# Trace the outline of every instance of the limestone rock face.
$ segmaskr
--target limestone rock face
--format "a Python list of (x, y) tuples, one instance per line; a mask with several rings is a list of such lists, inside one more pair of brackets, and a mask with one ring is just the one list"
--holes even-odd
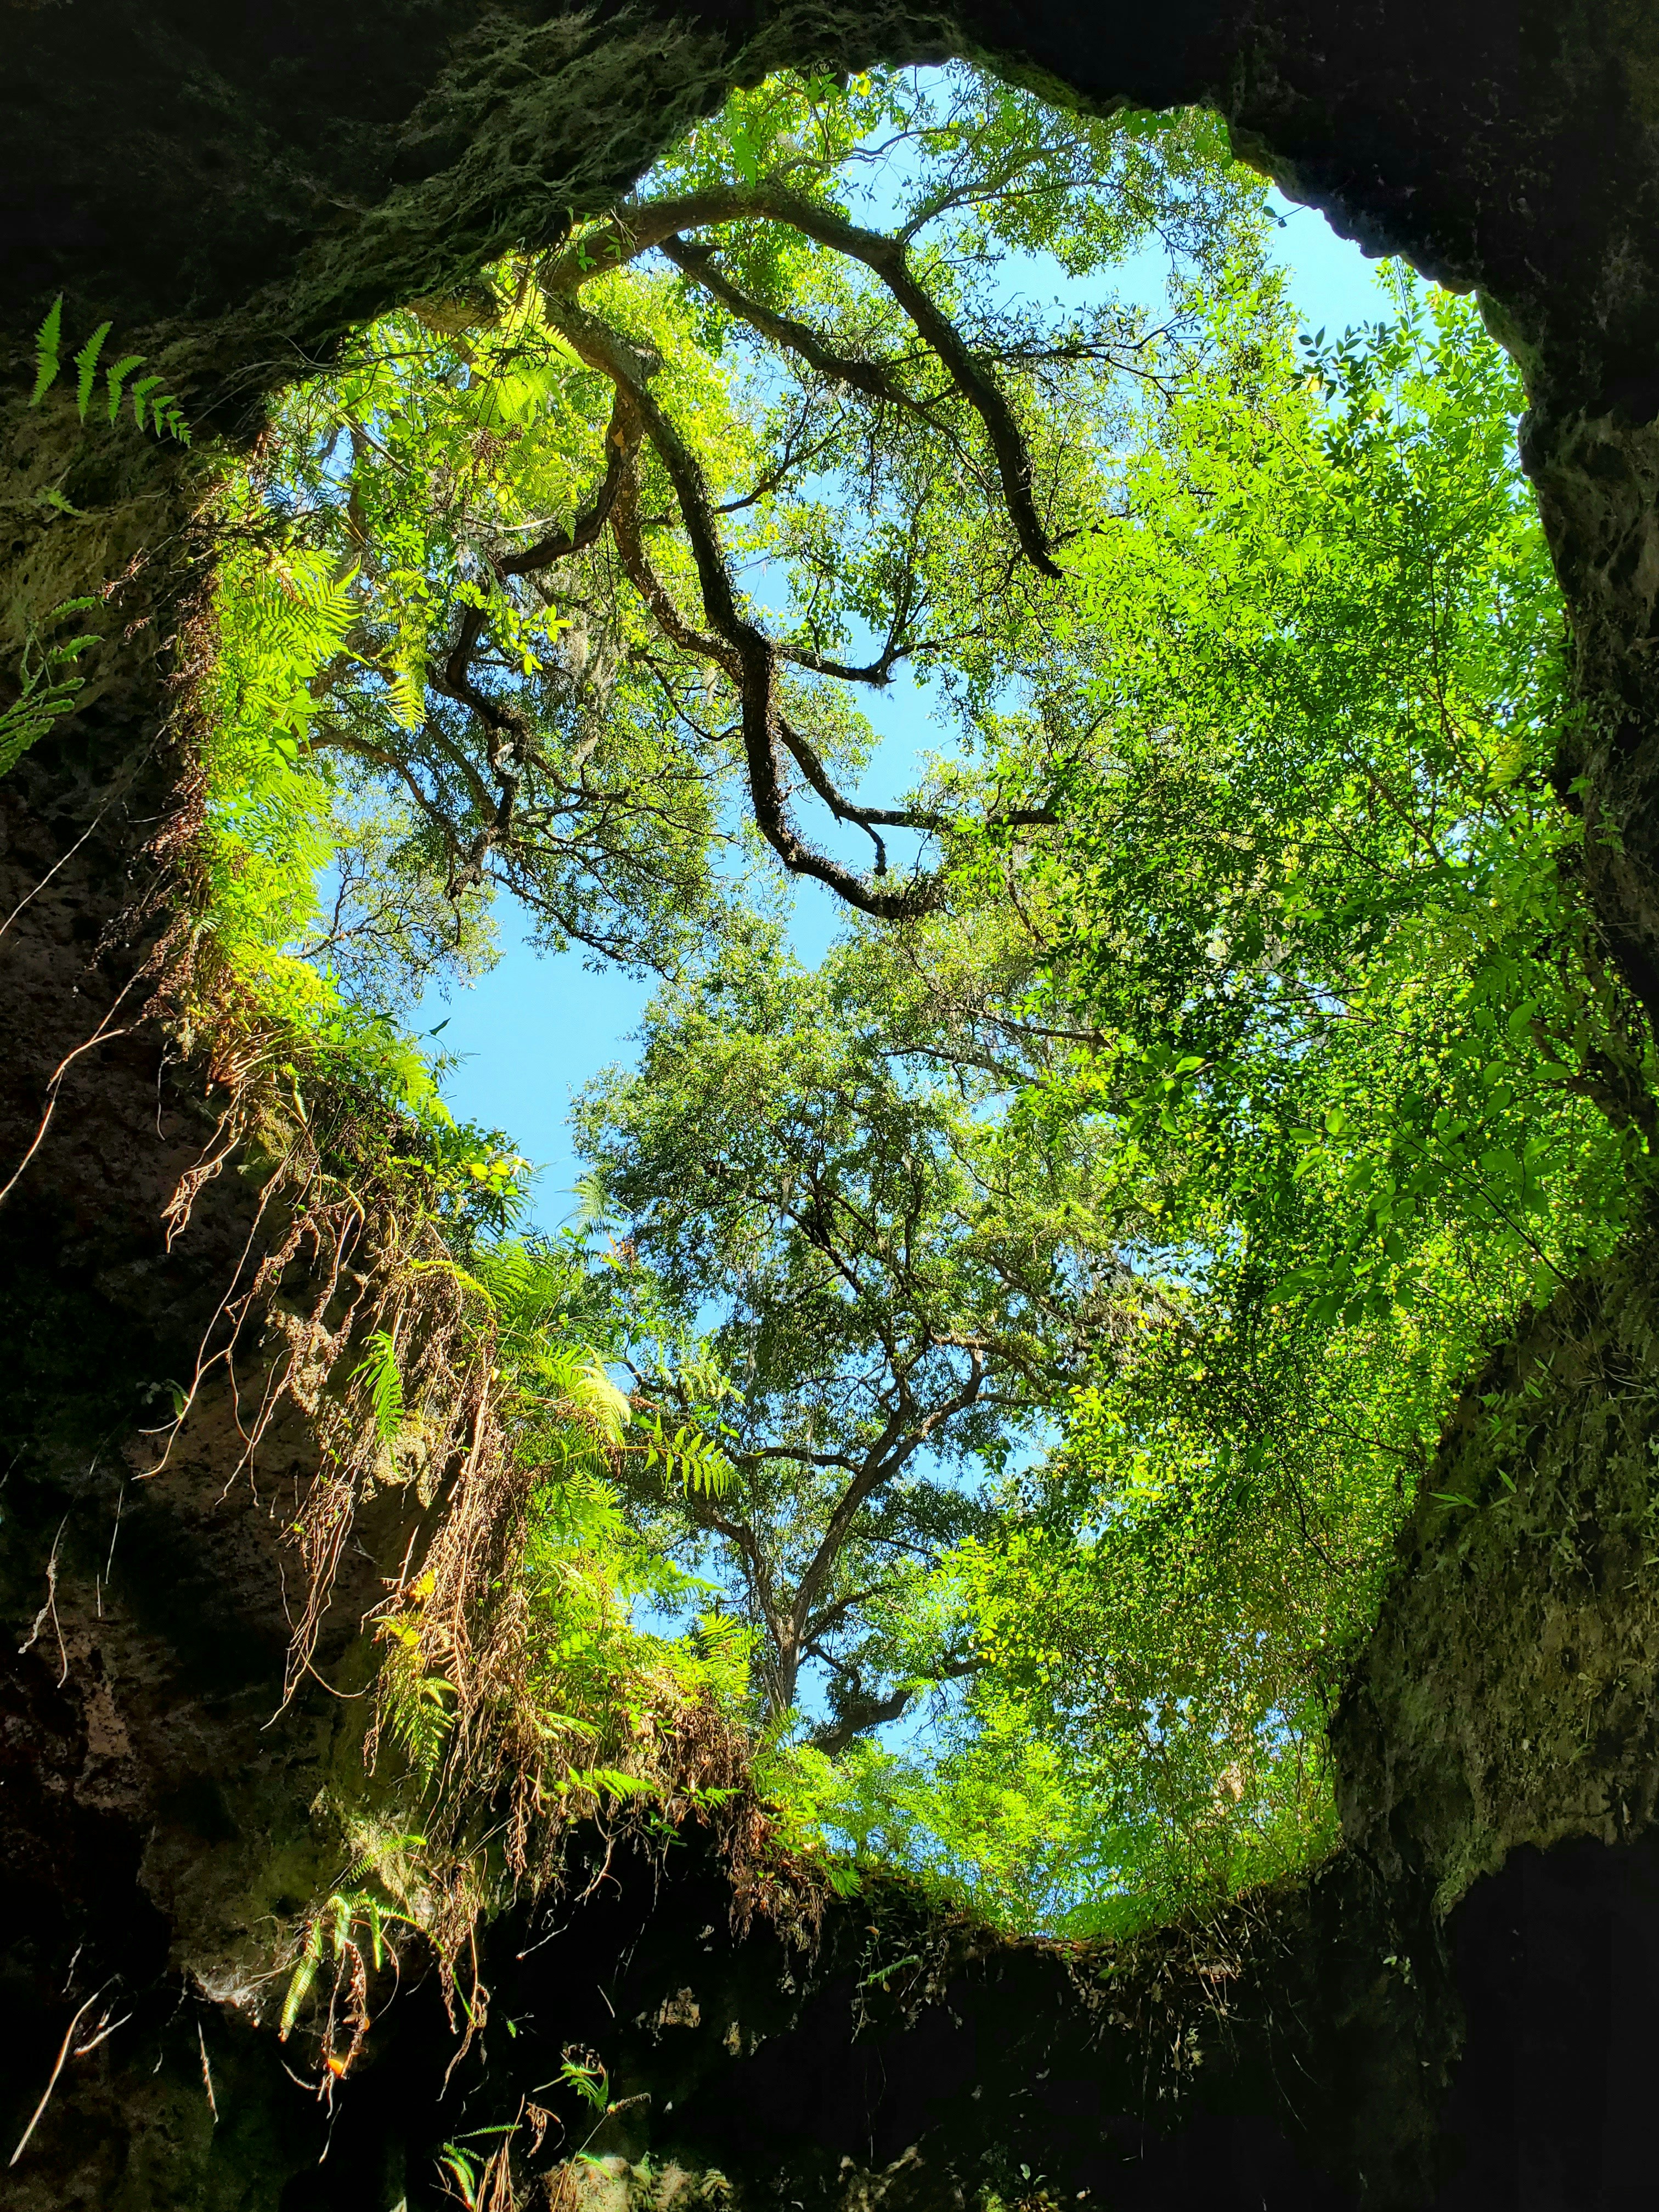
[[(241, 9), (160, 0), (12, 7), (0, 29), (0, 670), (52, 605), (119, 580), (82, 709), (0, 781), (0, 1185), (31, 1155), (0, 1212), (0, 1595), (10, 1650), (0, 1705), (0, 1838), (7, 1872), (0, 2156), (26, 2126), (74, 2008), (64, 1993), (78, 1950), (133, 2006), (130, 2025), (67, 2068), (6, 2201), (48, 2206), (388, 2209), (427, 2201), (434, 2145), (538, 2088), (568, 2039), (593, 2043), (643, 2100), (585, 2185), (611, 2200), (745, 2202), (946, 2204), (991, 2185), (1010, 2203), (1098, 2192), (1150, 2204), (1512, 2203), (1516, 2140), (1568, 2176), (1554, 2202), (1612, 2204), (1640, 2156), (1587, 2119), (1597, 2066), (1637, 2063), (1647, 2014), (1616, 1994), (1645, 1972), (1659, 1637), (1644, 1483), (1656, 1374), (1645, 1243), (1527, 1328), (1482, 1386), (1515, 1413), (1515, 1449), (1455, 1414), (1443, 1471), (1478, 1504), (1419, 1517), (1340, 1730), (1350, 1847), (1312, 1882), (1224, 1926), (1085, 1955), (921, 1925), (901, 1893), (836, 1910), (815, 1953), (726, 1940), (720, 1880), (695, 1854), (664, 1885), (643, 1865), (544, 1949), (544, 1928), (500, 1930), (493, 1971), (524, 2037), (492, 2036), (441, 2096), (450, 2048), (434, 1990), (411, 1994), (331, 2123), (248, 2021), (258, 1929), (333, 1874), (340, 1838), (312, 1816), (330, 1774), (357, 1753), (349, 1706), (309, 1690), (274, 1728), (287, 1635), (272, 1498), (228, 1483), (240, 1446), (232, 1408), (209, 1395), (189, 1449), (155, 1480), (135, 1432), (198, 1356), (255, 1218), (255, 1194), (233, 1170), (204, 1191), (189, 1235), (167, 1246), (161, 1210), (215, 1126), (198, 1072), (169, 1061), (147, 971), (195, 804), (181, 674), (201, 651), (202, 556), (190, 523), (212, 470), (210, 434), (247, 440), (268, 393), (394, 301), (455, 298), (508, 243), (545, 240), (622, 187), (727, 88), (778, 65), (975, 55), (1066, 99), (1214, 106), (1242, 154), (1364, 246), (1472, 289), (1529, 384), (1522, 442), (1573, 625), (1579, 708), (1559, 764), (1563, 797), (1587, 814), (1586, 879), (1607, 945), (1651, 1012), (1659, 1002), (1659, 13), (1645, 0), (1069, 0), (556, 8), (532, 0), (280, 0)], [(198, 445), (84, 438), (61, 395), (24, 407), (34, 326), (60, 290), (71, 330), (109, 319), (185, 399)], [(349, 1692), (357, 1616), (405, 1542), (416, 1499), (390, 1486), (319, 1650)], [(300, 1425), (280, 1438), (283, 1480), (304, 1484), (309, 1443)]]

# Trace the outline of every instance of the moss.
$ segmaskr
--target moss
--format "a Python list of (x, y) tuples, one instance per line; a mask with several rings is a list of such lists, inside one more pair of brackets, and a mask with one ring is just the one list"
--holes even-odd
[(1659, 1306), (1654, 1291), (1659, 1243), (1651, 1227), (1521, 1328), (1462, 1394), (1401, 1546), (1394, 1587), (1334, 1730), (1346, 1834), (1384, 1868), (1430, 1879), (1442, 1914), (1521, 1844), (1547, 1847), (1577, 1835), (1620, 1841), (1649, 1823), (1659, 1789)]

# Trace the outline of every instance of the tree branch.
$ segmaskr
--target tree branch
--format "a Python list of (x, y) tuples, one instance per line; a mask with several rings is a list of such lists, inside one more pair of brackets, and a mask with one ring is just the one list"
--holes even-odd
[[(924, 880), (896, 894), (873, 890), (864, 879), (803, 840), (787, 817), (787, 794), (779, 760), (775, 655), (770, 641), (741, 613), (701, 467), (648, 388), (649, 368), (631, 345), (571, 301), (550, 294), (548, 311), (582, 359), (608, 377), (633, 405), (670, 478), (692, 550), (712, 641), (692, 630), (663, 592), (662, 602), (690, 646), (732, 673), (741, 701), (743, 739), (755, 817), (767, 840), (791, 871), (820, 880), (857, 908), (882, 919), (903, 919), (936, 904), (942, 893), (936, 883)], [(617, 540), (625, 560), (644, 558), (635, 534), (631, 555), (619, 532)]]
[[(882, 282), (939, 358), (952, 384), (980, 416), (997, 461), (1004, 499), (1023, 552), (1040, 573), (1058, 580), (1063, 574), (1054, 561), (1033, 497), (1030, 461), (1021, 431), (1002, 389), (915, 274), (903, 241), (855, 225), (830, 209), (775, 184), (717, 188), (676, 200), (626, 206), (544, 267), (544, 289), (571, 301), (583, 283), (655, 246), (665, 249), (678, 232), (744, 219), (778, 221), (826, 248), (861, 262)], [(783, 317), (795, 349), (823, 343), (806, 326)], [(825, 349), (823, 356), (855, 371), (864, 367)], [(896, 397), (884, 383), (879, 397)]]
[(904, 390), (884, 365), (838, 352), (809, 325), (771, 309), (739, 289), (714, 264), (714, 249), (675, 235), (660, 242), (663, 254), (760, 334), (787, 350), (793, 351), (827, 379), (902, 409), (932, 424), (931, 410)]

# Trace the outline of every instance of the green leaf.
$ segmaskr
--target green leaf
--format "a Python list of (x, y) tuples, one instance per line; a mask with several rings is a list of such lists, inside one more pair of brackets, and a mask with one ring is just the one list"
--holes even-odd
[(353, 1372), (352, 1379), (367, 1385), (376, 1431), (383, 1443), (394, 1443), (403, 1431), (405, 1414), (403, 1383), (397, 1360), (395, 1342), (388, 1332), (376, 1329), (367, 1338), (365, 1356)]
[(107, 320), (95, 331), (74, 358), (78, 372), (76, 400), (79, 416), (82, 422), (86, 421), (90, 405), (99, 356), (112, 325)]
[(106, 374), (108, 393), (107, 419), (112, 424), (115, 422), (120, 405), (125, 381), (133, 370), (143, 365), (144, 356), (128, 356), (123, 357), (107, 368)]
[(149, 393), (159, 389), (165, 380), (159, 374), (153, 374), (146, 378), (136, 380), (130, 387), (135, 424), (141, 431), (144, 426), (144, 413)]
[(58, 374), (63, 297), (60, 294), (46, 313), (36, 334), (36, 376), (29, 403), (31, 406), (38, 405)]

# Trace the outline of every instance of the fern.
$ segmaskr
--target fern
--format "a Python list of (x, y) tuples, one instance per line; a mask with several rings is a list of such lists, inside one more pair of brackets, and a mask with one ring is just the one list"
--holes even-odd
[(150, 394), (160, 387), (164, 380), (159, 374), (153, 374), (135, 383), (131, 387), (131, 397), (136, 425), (142, 430), (143, 425), (143, 414)]
[(595, 2056), (585, 2064), (566, 2056), (561, 2065), (561, 2077), (567, 2085), (579, 2094), (592, 2109), (602, 2115), (610, 2110), (608, 2071)]
[(112, 325), (108, 319), (97, 329), (74, 358), (78, 374), (76, 395), (77, 411), (82, 421), (86, 421), (90, 406), (99, 355)]
[(471, 2212), (477, 2212), (480, 2185), (483, 2178), (481, 2163), (475, 2155), (456, 2143), (445, 2142), (438, 2162), (441, 2172), (446, 2178), (446, 2192), (453, 2196)]
[(404, 1751), (423, 1785), (437, 1772), (453, 1724), (454, 1716), (447, 1700), (457, 1694), (454, 1685), (442, 1675), (419, 1674), (410, 1669), (402, 1682), (394, 1682), (388, 1699), (389, 1717), (393, 1735)]
[[(147, 410), (154, 434), (169, 436), (186, 447), (191, 443), (191, 428), (178, 398), (162, 389), (166, 380), (157, 373), (127, 386), (127, 379), (145, 363), (146, 356), (128, 355), (106, 368), (107, 421), (114, 425), (125, 390), (131, 399), (135, 424), (142, 432)], [(39, 405), (58, 376), (61, 365), (63, 298), (58, 295), (36, 333), (36, 375), (28, 404)], [(76, 408), (83, 424), (88, 417), (103, 349), (113, 324), (106, 319), (72, 358), (77, 372)]]
[(36, 336), (36, 380), (29, 404), (33, 407), (40, 403), (58, 374), (62, 306), (61, 294), (44, 319)]
[[(31, 627), (20, 659), (20, 696), (0, 713), (0, 775), (9, 772), (22, 756), (70, 708), (86, 679), (68, 672), (76, 657), (100, 640), (88, 632), (43, 647), (37, 632)], [(49, 625), (97, 605), (96, 599), (80, 598), (63, 602), (47, 617)]]
[(326, 1954), (339, 1960), (355, 1952), (361, 1960), (366, 1942), (374, 1966), (379, 1970), (390, 1948), (386, 1926), (392, 1920), (415, 1926), (409, 1916), (395, 1911), (367, 1888), (333, 1892), (310, 1916), (301, 1948), (290, 1977), (279, 2018), (279, 2040), (287, 2040), (315, 1983)]
[(649, 1426), (651, 1440), (645, 1448), (645, 1463), (647, 1468), (660, 1468), (670, 1479), (678, 1478), (689, 1493), (700, 1492), (707, 1497), (725, 1495), (735, 1476), (728, 1457), (701, 1431), (689, 1425), (680, 1425), (670, 1437), (659, 1413), (652, 1416)]
[(403, 1431), (405, 1413), (403, 1382), (397, 1362), (395, 1341), (388, 1332), (377, 1329), (368, 1337), (366, 1356), (354, 1371), (352, 1380), (365, 1382), (369, 1396), (377, 1431), (383, 1443), (392, 1443)]
[(394, 608), (398, 637), (382, 668), (389, 684), (392, 714), (402, 727), (418, 728), (425, 720), (426, 652), (430, 618), (427, 604), (428, 588), (422, 572), (401, 566), (386, 570), (383, 581), (399, 591)]
[(573, 1769), (559, 1785), (562, 1794), (585, 1790), (597, 1797), (607, 1795), (617, 1799), (663, 1795), (663, 1784), (656, 1779), (630, 1774), (623, 1770), (607, 1766), (596, 1766), (582, 1769)]
[(126, 356), (109, 367), (106, 372), (106, 384), (109, 393), (107, 419), (112, 424), (115, 422), (120, 405), (125, 381), (133, 370), (143, 365), (145, 356)]
[[(422, 1788), (429, 1784), (441, 1765), (455, 1717), (448, 1700), (459, 1696), (455, 1685), (446, 1677), (424, 1672), (418, 1612), (382, 1620), (377, 1630), (377, 1639), (392, 1646), (381, 1673), (380, 1701), (389, 1733), (407, 1757)], [(431, 1593), (429, 1575), (416, 1592), (422, 1601)]]
[(292, 1973), (285, 1996), (279, 2022), (279, 2041), (287, 2039), (297, 2020), (301, 2009), (316, 1978), (323, 1957), (324, 1923), (321, 1915), (313, 1917), (307, 1929), (304, 1946)]
[(297, 552), (288, 556), (274, 553), (252, 592), (262, 646), (316, 668), (337, 653), (359, 613), (358, 605), (351, 588), (358, 572), (354, 568), (340, 579), (331, 576), (319, 556)]
[(427, 623), (424, 611), (417, 606), (400, 609), (391, 691), (394, 714), (401, 727), (412, 730), (421, 727), (426, 719), (426, 660)]

